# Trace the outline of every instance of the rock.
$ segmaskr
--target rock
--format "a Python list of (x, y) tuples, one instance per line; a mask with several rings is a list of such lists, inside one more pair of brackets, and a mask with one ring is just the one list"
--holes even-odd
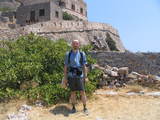
[(129, 68), (127, 67), (122, 67), (118, 69), (118, 74), (121, 76), (127, 76), (129, 71)]
[(106, 64), (105, 69), (107, 69), (111, 70), (113, 68), (111, 66), (107, 65)]
[(26, 113), (17, 113), (19, 114), (11, 113), (13, 114), (8, 114), (8, 120), (29, 120)]
[(148, 79), (157, 80), (155, 81), (160, 81), (160, 77), (155, 75), (148, 75)]
[(130, 79), (137, 79), (137, 75), (135, 75), (131, 73), (130, 74), (129, 73), (127, 77)]
[(43, 107), (45, 103), (43, 101), (37, 100), (35, 103), (36, 106), (39, 107)]
[(15, 29), (16, 28), (16, 24), (8, 24), (8, 27), (12, 29)]
[(145, 95), (152, 96), (160, 96), (160, 92), (148, 92), (150, 93), (145, 93)]
[(9, 22), (9, 18), (7, 17), (0, 17), (0, 21), (5, 23), (8, 22)]
[(94, 64), (93, 67), (101, 70), (105, 70), (105, 68), (98, 65), (99, 64)]
[(105, 73), (109, 75), (109, 76), (116, 77), (118, 76), (118, 73), (111, 70), (106, 69), (105, 72)]
[(105, 81), (108, 77), (108, 75), (103, 73), (103, 78)]
[(103, 87), (107, 85), (107, 81), (103, 80), (100, 80), (98, 84), (99, 89), (100, 88)]
[(115, 85), (117, 87), (121, 87), (122, 85), (120, 83), (116, 82)]
[(19, 112), (24, 112), (29, 111), (33, 108), (32, 107), (25, 104), (26, 105), (22, 105), (19, 110)]
[(29, 120), (27, 115), (28, 115), (27, 111), (29, 111), (33, 108), (30, 106), (26, 105), (22, 105), (20, 108), (18, 113), (17, 114), (13, 113), (12, 114), (8, 114), (8, 120)]
[(131, 75), (137, 77), (135, 78), (140, 79), (149, 78), (147, 76), (139, 74), (140, 73), (135, 72), (131, 72)]
[(119, 69), (116, 67), (114, 67), (110, 70), (117, 72), (118, 72)]
[(158, 81), (160, 81), (160, 77), (159, 76), (155, 76), (155, 79)]
[(94, 94), (103, 95), (118, 95), (118, 92), (110, 91), (99, 91), (101, 92), (97, 92)]

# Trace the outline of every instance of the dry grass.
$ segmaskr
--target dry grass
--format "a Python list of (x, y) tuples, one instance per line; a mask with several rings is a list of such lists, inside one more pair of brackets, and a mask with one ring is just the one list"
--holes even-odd
[[(82, 111), (83, 108), (81, 103), (78, 103), (76, 107), (77, 107), (78, 112), (74, 114), (69, 114), (69, 109), (70, 111), (71, 107), (69, 104), (58, 104), (47, 108), (45, 107), (35, 107), (33, 106), (31, 111), (29, 111), (29, 118), (32, 120), (95, 120), (99, 118), (99, 119), (108, 120), (160, 120), (160, 98), (137, 96), (131, 96), (127, 97), (123, 96), (114, 96), (98, 95), (94, 95), (88, 102), (87, 106), (88, 106), (90, 113), (87, 117)], [(24, 104), (26, 103), (22, 101), (18, 102), (16, 101), (11, 103), (5, 104), (0, 104), (1, 108), (1, 110), (5, 109), (7, 111), (1, 111), (0, 116), (0, 120), (2, 120), (6, 119), (6, 115), (9, 113), (16, 112), (20, 105)], [(107, 89), (106, 87), (106, 90), (111, 91), (109, 90), (125, 93), (129, 91), (133, 92), (146, 91), (150, 91), (150, 89), (144, 88), (140, 86), (129, 86), (125, 88), (115, 89)], [(102, 89), (98, 91), (104, 91), (104, 89)]]

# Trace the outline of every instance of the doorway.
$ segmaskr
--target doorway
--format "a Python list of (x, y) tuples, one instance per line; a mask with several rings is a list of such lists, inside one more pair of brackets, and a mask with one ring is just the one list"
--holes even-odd
[(35, 11), (31, 11), (30, 16), (30, 20), (31, 22), (35, 22)]

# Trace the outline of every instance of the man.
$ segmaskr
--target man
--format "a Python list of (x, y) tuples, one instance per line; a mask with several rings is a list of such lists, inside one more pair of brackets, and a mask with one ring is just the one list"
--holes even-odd
[(66, 53), (65, 61), (64, 72), (64, 80), (65, 84), (68, 83), (69, 87), (71, 90), (71, 97), (70, 97), (72, 105), (72, 109), (71, 112), (74, 113), (76, 112), (75, 104), (76, 102), (76, 91), (80, 91), (81, 99), (81, 100), (83, 103), (83, 110), (87, 115), (88, 113), (88, 111), (86, 105), (86, 96), (84, 86), (85, 81), (87, 81), (87, 71), (86, 66), (87, 62), (86, 61), (86, 57), (84, 52), (79, 51), (80, 44), (78, 40), (73, 40), (72, 43), (72, 49), (71, 51)]

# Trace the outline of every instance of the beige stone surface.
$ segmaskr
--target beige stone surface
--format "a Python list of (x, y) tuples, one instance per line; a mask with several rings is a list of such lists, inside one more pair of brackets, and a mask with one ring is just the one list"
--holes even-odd
[[(47, 108), (43, 107), (32, 107), (32, 110), (28, 112), (28, 117), (29, 115), (30, 120), (100, 120), (98, 119), (105, 120), (160, 120), (160, 98), (156, 97), (142, 96), (128, 96), (118, 95), (114, 96), (102, 95), (93, 95), (95, 96), (88, 101), (88, 106), (90, 114), (87, 116), (83, 113), (82, 109), (82, 105), (80, 102), (77, 106), (77, 108), (78, 112), (74, 114), (68, 114), (69, 110), (72, 107), (68, 104), (58, 104)], [(4, 120), (5, 119), (7, 114), (16, 111), (20, 105), (24, 104), (26, 102), (14, 102), (3, 105), (5, 104), (0, 104), (1, 108), (0, 115), (0, 120)], [(131, 89), (122, 89), (117, 92), (119, 92), (124, 93)], [(104, 88), (103, 90), (97, 90), (100, 92), (104, 92)], [(57, 113), (56, 115), (54, 114)]]

